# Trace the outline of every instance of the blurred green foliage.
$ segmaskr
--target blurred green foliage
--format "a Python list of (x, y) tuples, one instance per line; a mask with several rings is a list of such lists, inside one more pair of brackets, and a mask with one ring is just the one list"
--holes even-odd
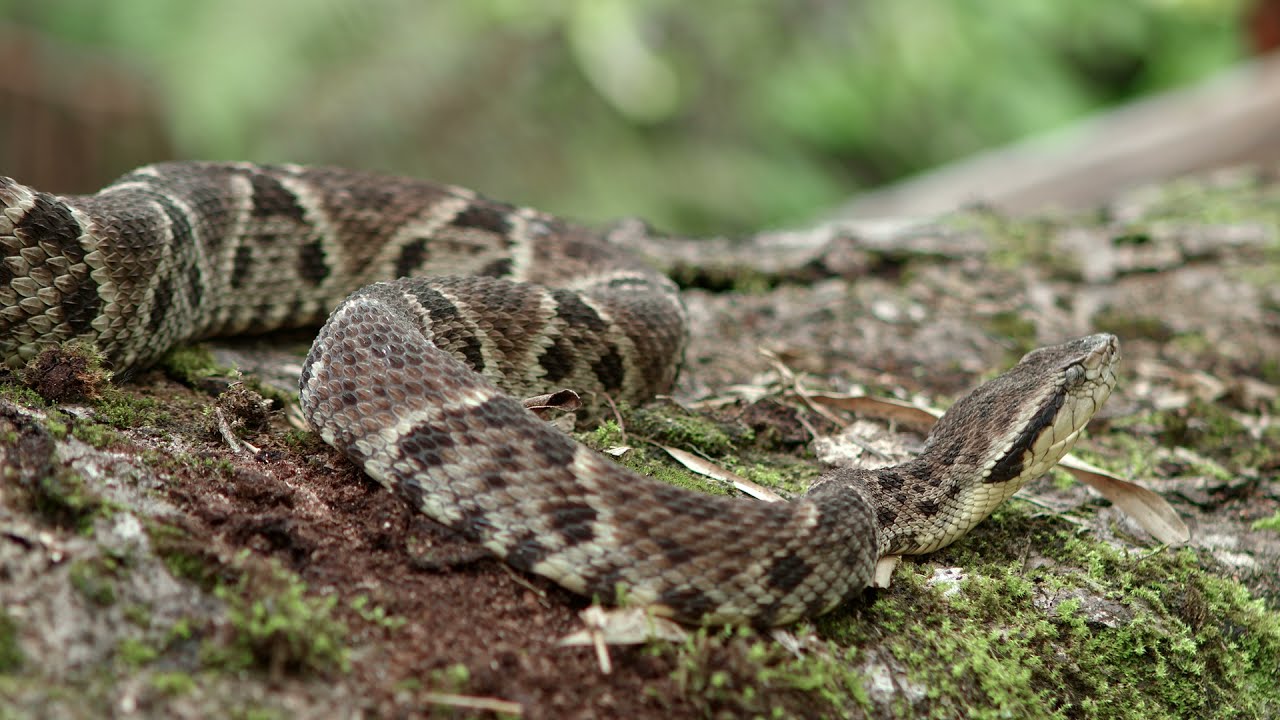
[(418, 0), (0, 0), (0, 17), (65, 41), (106, 50), (128, 59), (159, 87), (179, 156), (339, 164), (406, 173), (464, 184), (501, 198), (592, 221), (635, 214), (672, 231), (724, 233), (805, 221), (859, 190), (1067, 122), (1106, 105), (1197, 79), (1242, 57), (1241, 0), (797, 0), (792, 2), (756, 0), (468, 0), (425, 2)]

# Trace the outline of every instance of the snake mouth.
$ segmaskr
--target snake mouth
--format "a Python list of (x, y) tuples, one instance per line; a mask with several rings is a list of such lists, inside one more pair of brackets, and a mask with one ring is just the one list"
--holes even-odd
[(1088, 336), (1076, 341), (1087, 347), (1093, 346), (1080, 362), (1086, 370), (1111, 368), (1120, 360), (1121, 356), (1118, 339), (1114, 334), (1102, 333)]

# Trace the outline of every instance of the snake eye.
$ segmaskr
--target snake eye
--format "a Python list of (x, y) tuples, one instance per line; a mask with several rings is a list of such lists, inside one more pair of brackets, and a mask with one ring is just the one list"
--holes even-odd
[(1078, 385), (1086, 379), (1087, 373), (1086, 369), (1080, 363), (1074, 363), (1065, 369), (1064, 378), (1065, 386), (1070, 388)]

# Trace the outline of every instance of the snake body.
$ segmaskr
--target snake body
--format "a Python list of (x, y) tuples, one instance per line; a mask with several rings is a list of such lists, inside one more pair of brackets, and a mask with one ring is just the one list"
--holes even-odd
[(514, 567), (547, 577), (572, 591), (610, 603), (623, 599), (691, 623), (724, 622), (777, 625), (824, 613), (868, 586), (880, 555), (934, 551), (964, 534), (1027, 481), (1055, 464), (1114, 387), (1118, 345), (1111, 335), (1095, 335), (1031, 352), (1013, 368), (965, 396), (940, 420), (917, 458), (894, 468), (831, 470), (796, 502), (772, 504), (699, 494), (657, 482), (620, 467), (537, 419), (516, 399), (562, 387), (587, 397), (639, 401), (672, 388), (686, 342), (685, 312), (673, 282), (630, 257), (617, 241), (536, 211), (489, 201), (463, 189), (339, 169), (223, 163), (171, 163), (142, 167), (91, 196), (55, 196), (0, 178), (0, 361), (17, 369), (43, 350), (73, 338), (93, 341), (118, 371), (147, 365), (176, 343), (198, 338), (319, 324), (332, 309), (304, 365), (299, 386), (303, 414), (324, 439), (425, 514), (479, 543)]

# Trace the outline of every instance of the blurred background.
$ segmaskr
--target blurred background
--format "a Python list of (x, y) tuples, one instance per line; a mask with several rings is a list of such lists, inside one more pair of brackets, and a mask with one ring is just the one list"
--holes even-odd
[[(166, 159), (231, 159), (336, 164), (432, 178), (591, 222), (636, 215), (672, 232), (726, 234), (806, 223), (841, 212), (861, 215), (930, 213), (959, 202), (1008, 199), (1013, 208), (1085, 202), (1116, 185), (1251, 157), (1280, 141), (1280, 101), (1270, 106), (1271, 76), (1259, 56), (1280, 38), (1275, 2), (1237, 0), (794, 0), (457, 0), (210, 0), (0, 0), (0, 173), (63, 194), (94, 190), (135, 165)], [(1213, 122), (1231, 102), (1242, 103), (1253, 134)], [(950, 182), (951, 196), (902, 204), (902, 188), (933, 187)], [(1107, 167), (1079, 166), (1110, 141), (1127, 149)], [(1000, 186), (1034, 176), (1037, 194), (1029, 200)], [(1145, 161), (1176, 156), (1178, 161), (1147, 169)], [(1075, 196), (1058, 176), (1074, 172)]]

